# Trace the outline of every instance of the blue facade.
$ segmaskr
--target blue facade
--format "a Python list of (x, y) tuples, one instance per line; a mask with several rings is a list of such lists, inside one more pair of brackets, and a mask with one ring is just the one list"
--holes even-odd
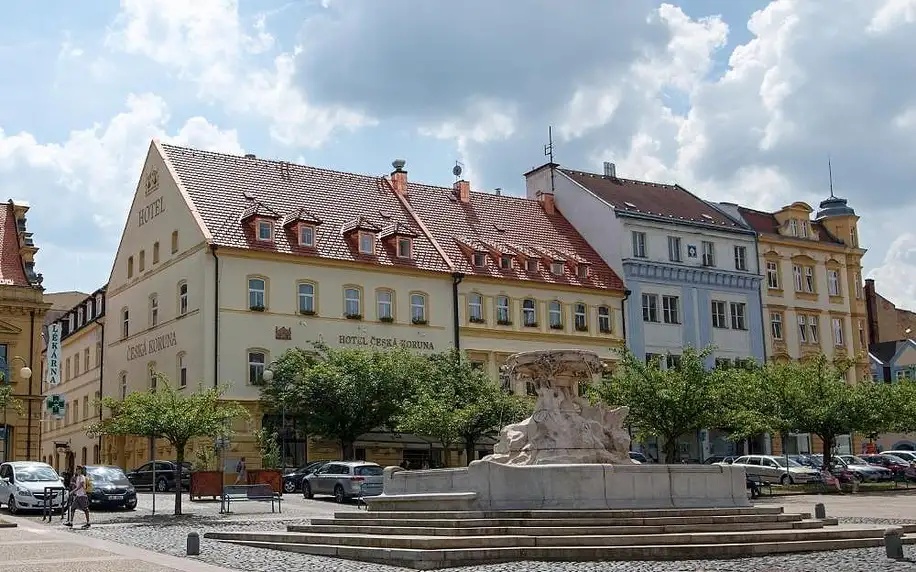
[(879, 382), (893, 383), (902, 379), (916, 380), (916, 366), (912, 363), (904, 363), (903, 355), (909, 350), (916, 350), (916, 341), (909, 339), (875, 344), (869, 348), (869, 357), (872, 379)]

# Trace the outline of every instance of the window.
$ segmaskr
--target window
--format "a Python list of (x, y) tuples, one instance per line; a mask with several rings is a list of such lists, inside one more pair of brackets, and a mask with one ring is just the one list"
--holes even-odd
[(587, 312), (587, 306), (583, 303), (577, 303), (574, 307), (574, 323), (576, 331), (588, 331)]
[(702, 241), (703, 263), (704, 266), (715, 266), (715, 256), (714, 243), (707, 241)]
[(96, 367), (100, 367), (102, 363), (102, 346), (101, 342), (97, 342), (95, 350), (95, 363), (94, 361)]
[(735, 266), (736, 270), (743, 271), (747, 271), (747, 251), (746, 247), (742, 246), (735, 246), (734, 249)]
[(646, 353), (645, 357), (647, 365), (652, 366), (658, 366), (661, 357), (661, 354), (650, 353)]
[(380, 321), (393, 321), (394, 317), (393, 310), (393, 293), (389, 290), (380, 290), (376, 292), (377, 310), (377, 316)]
[(528, 258), (526, 261), (526, 270), (529, 272), (537, 272), (539, 269), (539, 260), (532, 258)]
[(315, 243), (315, 228), (310, 225), (299, 225), (299, 242), (300, 246), (307, 247), (314, 247)]
[[(66, 358), (65, 365), (65, 374), (64, 379), (68, 381), (71, 377), (71, 358)], [(7, 381), (10, 377), (4, 377)]]
[(187, 314), (188, 310), (188, 286), (186, 282), (180, 282), (178, 289), (178, 314), (181, 316)]
[(833, 318), (832, 320), (834, 341), (835, 346), (843, 346), (844, 344), (842, 320), (838, 318)]
[(553, 329), (563, 329), (562, 316), (562, 307), (561, 302), (557, 300), (554, 300), (549, 303), (548, 311), (549, 317), (549, 326)]
[(248, 352), (248, 383), (251, 385), (263, 385), (263, 375), (265, 368), (266, 360), (266, 356), (265, 352), (258, 350), (252, 350)]
[(511, 323), (509, 317), (509, 298), (506, 296), (498, 296), (496, 299), (496, 306), (497, 322), (502, 325), (508, 325)]
[(828, 270), (828, 294), (831, 296), (841, 296), (840, 291), (839, 272), (836, 270)]
[(633, 256), (639, 258), (646, 258), (646, 234), (643, 232), (638, 232), (634, 231), (632, 234)]
[(855, 276), (855, 295), (856, 299), (861, 299), (863, 294), (862, 285), (862, 280), (861, 273), (857, 272)]
[(139, 272), (144, 272), (145, 268), (145, 250), (141, 250), (139, 254)]
[(738, 303), (732, 302), (730, 305), (731, 325), (732, 329), (741, 330), (747, 330), (746, 317), (746, 303)]
[(148, 365), (148, 370), (149, 388), (151, 392), (155, 392), (157, 388), (158, 374), (156, 370), (156, 366), (155, 362), (149, 362)]
[(679, 315), (679, 298), (676, 296), (662, 296), (663, 316), (663, 321), (667, 324), (680, 324)]
[(777, 262), (767, 261), (766, 264), (767, 280), (767, 284), (769, 289), (779, 289), (780, 287), (778, 263)]
[(818, 317), (813, 315), (808, 315), (807, 319), (809, 330), (809, 339), (811, 343), (815, 344), (819, 343), (818, 321)]
[(483, 300), (481, 295), (476, 293), (471, 293), (468, 297), (468, 310), (469, 320), (474, 323), (483, 323), (484, 320), (483, 315)]
[(173, 254), (177, 253), (179, 247), (178, 234), (178, 230), (172, 232), (171, 237), (171, 253)]
[(811, 267), (805, 267), (805, 289), (807, 293), (812, 293), (816, 292), (816, 287), (814, 275), (814, 269)]
[(75, 316), (72, 312), (68, 316), (68, 332), (71, 333), (75, 331)]
[(361, 291), (357, 288), (345, 288), (344, 293), (345, 317), (361, 317), (362, 314), (361, 309)]
[(803, 287), (802, 270), (799, 265), (793, 265), (793, 271), (795, 286), (795, 291), (799, 292), (803, 291)]
[(186, 352), (180, 352), (177, 357), (177, 363), (178, 377), (179, 387), (183, 388), (187, 386), (187, 375)]
[(156, 327), (158, 324), (158, 313), (159, 309), (158, 300), (158, 296), (154, 294), (150, 296), (149, 303), (149, 321), (150, 327)]
[(273, 241), (273, 224), (271, 221), (263, 220), (259, 220), (257, 224), (258, 236), (258, 240), (263, 241)]
[(375, 253), (375, 237), (372, 233), (362, 232), (359, 235), (359, 249), (360, 253), (364, 254), (371, 255)]
[(122, 339), (129, 337), (129, 310), (126, 308), (122, 309), (121, 316), (121, 324), (122, 326), (121, 331)]
[(83, 356), (84, 365), (83, 370), (87, 372), (90, 368), (90, 347), (89, 349), (88, 347), (84, 349)]
[(565, 263), (560, 261), (555, 261), (550, 264), (552, 274), (559, 276), (563, 276), (565, 269)]
[(681, 361), (681, 356), (677, 354), (672, 354), (667, 354), (665, 359), (666, 369), (676, 369), (680, 367)]
[(80, 356), (81, 355), (77, 354), (73, 356), (73, 367), (74, 371), (73, 375), (74, 377), (78, 377), (80, 373)]
[(266, 280), (261, 278), (248, 278), (248, 301), (249, 309), (257, 311), (263, 311), (266, 307)]
[(537, 327), (536, 303), (532, 298), (523, 300), (522, 308), (523, 324), (527, 327)]
[(314, 303), (315, 295), (315, 288), (313, 284), (309, 283), (299, 283), (297, 288), (298, 290), (298, 306), (300, 314), (308, 314), (310, 315), (315, 313), (315, 307)]
[(723, 301), (714, 300), (711, 302), (712, 324), (714, 328), (727, 328), (728, 326), (726, 319), (726, 303)]
[(862, 320), (858, 320), (857, 325), (858, 323), (858, 332), (860, 344), (863, 348), (867, 346), (865, 333), (864, 324)]
[(403, 258), (412, 258), (412, 240), (409, 238), (398, 238), (397, 243), (397, 253), (398, 257)]
[(731, 367), (732, 363), (729, 358), (715, 358), (714, 362), (715, 364), (715, 368), (720, 369), (727, 369)]
[(426, 305), (426, 296), (422, 294), (411, 294), (410, 298), (411, 312), (411, 319), (414, 324), (427, 324)]
[(799, 315), (797, 319), (798, 319), (799, 335), (799, 339), (801, 343), (807, 343), (806, 315)]
[(79, 307), (77, 313), (77, 323), (78, 327), (82, 327), (84, 323), (85, 317), (84, 311), (83, 307)]
[(132, 278), (134, 273), (134, 260), (133, 256), (129, 256), (128, 258), (127, 267), (127, 276), (128, 278)]
[(789, 234), (792, 236), (797, 236), (798, 234), (798, 223), (797, 219), (790, 219), (789, 224)]
[(482, 252), (475, 252), (473, 255), (473, 265), (480, 268), (486, 266), (486, 254)]
[(852, 227), (850, 230), (850, 234), (851, 246), (856, 247), (858, 247), (858, 240), (857, 231), (856, 227)]
[(783, 340), (782, 325), (782, 315), (776, 312), (770, 313), (771, 321), (771, 330), (772, 336), (774, 340)]
[(658, 311), (658, 296), (655, 294), (642, 294), (642, 312), (644, 321), (649, 322), (659, 322)]
[(100, 412), (100, 405), (101, 395), (99, 391), (95, 391), (94, 393), (93, 408), (94, 416), (99, 418)]
[(577, 265), (577, 272), (578, 278), (583, 280), (588, 278), (590, 274), (590, 266), (587, 264), (581, 263)]
[(598, 306), (598, 325), (600, 333), (611, 333), (612, 329), (611, 324), (611, 319), (610, 308), (606, 306)]
[(155, 264), (159, 263), (160, 255), (160, 244), (157, 240), (157, 242), (154, 242), (153, 249), (153, 264)]
[(804, 220), (801, 224), (801, 233), (802, 237), (807, 238), (809, 235), (809, 222), (808, 220)]
[(85, 420), (89, 418), (89, 396), (87, 395), (83, 397), (82, 406), (82, 418)]
[(900, 381), (910, 379), (910, 370), (900, 369), (895, 372), (895, 377), (897, 381)]
[(92, 300), (91, 300), (86, 303), (86, 320), (91, 321), (95, 316), (94, 310), (95, 312), (94, 304)]
[(126, 399), (127, 393), (127, 376), (126, 372), (121, 372), (119, 375), (119, 396), (121, 400)]
[(508, 255), (502, 255), (500, 258), (500, 269), (512, 269), (512, 257)]
[(672, 236), (668, 236), (668, 248), (669, 260), (673, 262), (682, 262), (681, 249), (681, 241), (680, 237)]

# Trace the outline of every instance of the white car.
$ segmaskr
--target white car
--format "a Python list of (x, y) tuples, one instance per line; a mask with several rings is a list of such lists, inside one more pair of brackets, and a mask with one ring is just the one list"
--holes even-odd
[[(49, 487), (59, 489), (64, 489), (63, 481), (54, 468), (45, 463), (25, 461), (3, 463), (0, 467), (0, 503), (7, 504), (11, 513), (15, 514), (23, 510), (42, 510), (45, 505), (45, 490)], [(64, 491), (58, 490), (52, 492), (50, 503), (52, 509), (61, 509), (65, 499)]]

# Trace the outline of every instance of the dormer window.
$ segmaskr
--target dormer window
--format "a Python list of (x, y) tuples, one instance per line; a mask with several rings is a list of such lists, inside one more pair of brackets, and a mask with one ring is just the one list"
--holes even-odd
[(790, 219), (789, 224), (789, 234), (792, 236), (798, 236), (798, 223), (797, 219)]
[(808, 238), (809, 234), (809, 221), (805, 220), (801, 222), (801, 236), (804, 238)]
[(482, 252), (475, 252), (473, 255), (473, 265), (476, 267), (481, 268), (486, 266), (486, 254)]
[(259, 220), (257, 223), (257, 232), (258, 240), (263, 241), (268, 241), (268, 242), (273, 240), (273, 234), (274, 230), (273, 226), (273, 222), (269, 220)]
[(529, 258), (526, 262), (526, 270), (529, 272), (539, 272), (539, 261), (534, 258)]
[(299, 228), (299, 245), (305, 247), (315, 247), (315, 227), (311, 225), (303, 224)]
[(375, 237), (373, 234), (366, 232), (359, 232), (359, 249), (360, 253), (370, 255), (375, 253)]
[(590, 269), (588, 265), (584, 264), (579, 264), (577, 268), (577, 275), (579, 279), (587, 279), (590, 274)]
[(397, 243), (397, 253), (398, 257), (407, 259), (412, 258), (412, 240), (409, 238), (398, 238)]
[(79, 307), (81, 308), (78, 308), (78, 326), (80, 327), (83, 325), (84, 321), (84, 311), (83, 307)]
[(511, 269), (513, 265), (512, 264), (512, 256), (508, 255), (502, 255), (500, 259), (500, 265), (501, 269)]
[(563, 276), (565, 269), (565, 263), (561, 261), (555, 261), (551, 263), (551, 273), (557, 276)]

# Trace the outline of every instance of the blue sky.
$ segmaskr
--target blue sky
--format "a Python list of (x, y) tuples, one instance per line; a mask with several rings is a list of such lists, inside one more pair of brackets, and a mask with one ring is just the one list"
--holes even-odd
[(678, 182), (707, 199), (738, 201), (757, 208), (776, 208), (799, 199), (815, 203), (827, 194), (826, 157), (832, 155), (837, 189), (863, 217), (861, 237), (869, 249), (865, 266), (883, 292), (898, 303), (916, 307), (916, 195), (909, 190), (916, 120), (911, 54), (916, 46), (916, 0), (776, 0), (687, 0), (663, 4), (650, 0), (557, 2), (549, 0), (468, 0), (460, 4), (417, 0), (188, 0), (75, 2), (50, 0), (40, 4), (11, 3), (0, 24), (0, 195), (30, 201), (29, 225), (41, 250), (36, 263), (48, 290), (93, 290), (106, 280), (149, 138), (228, 152), (248, 152), (349, 171), (385, 174), (394, 158), (406, 158), (412, 179), (447, 185), (455, 160), (462, 161), (475, 189), (521, 193), (523, 172), (542, 162), (548, 124), (554, 126), (557, 161), (574, 168), (600, 169), (601, 160), (615, 160), (621, 176)]

